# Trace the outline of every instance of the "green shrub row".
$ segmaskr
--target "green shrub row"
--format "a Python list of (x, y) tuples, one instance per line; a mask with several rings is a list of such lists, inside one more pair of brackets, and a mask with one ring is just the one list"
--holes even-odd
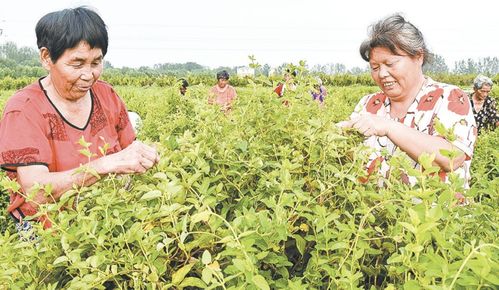
[[(138, 138), (156, 144), (162, 159), (154, 169), (144, 175), (110, 176), (91, 187), (79, 187), (69, 192), (55, 205), (43, 206), (55, 225), (48, 231), (39, 230), (37, 243), (20, 242), (18, 236), (9, 230), (0, 236), (0, 286), (12, 289), (284, 289), (495, 289), (499, 284), (499, 246), (497, 242), (497, 169), (486, 154), (497, 154), (498, 133), (489, 133), (482, 138), (475, 157), (473, 186), (468, 195), (474, 202), (467, 206), (458, 206), (454, 194), (461, 189), (459, 183), (444, 184), (435, 175), (430, 156), (422, 156), (423, 171), (411, 172), (419, 178), (419, 185), (412, 188), (400, 183), (400, 168), (411, 170), (405, 155), (397, 155), (390, 161), (395, 169), (387, 180), (374, 174), (365, 185), (357, 180), (365, 174), (364, 166), (369, 150), (362, 145), (362, 138), (353, 132), (340, 130), (335, 123), (346, 118), (361, 95), (374, 91), (376, 87), (332, 87), (324, 109), (313, 102), (304, 86), (286, 97), (290, 106), (283, 106), (268, 87), (256, 85), (238, 89), (239, 98), (228, 116), (206, 102), (208, 86), (196, 85), (182, 98), (175, 87), (153, 87), (116, 86), (129, 107), (142, 115), (143, 125)], [(1, 185), (10, 187), (4, 178)]]

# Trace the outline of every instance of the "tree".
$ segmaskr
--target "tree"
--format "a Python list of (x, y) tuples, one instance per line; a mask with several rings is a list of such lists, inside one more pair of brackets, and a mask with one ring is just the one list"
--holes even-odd
[(455, 62), (455, 67), (453, 71), (454, 73), (459, 74), (476, 74), (477, 72), (477, 66), (475, 62), (470, 58), (466, 60), (460, 60)]
[(445, 73), (449, 72), (449, 69), (443, 57), (437, 54), (434, 54), (430, 61), (426, 63), (423, 67), (423, 71), (425, 72), (432, 73)]
[(28, 47), (24, 47), (18, 48), (16, 44), (12, 42), (7, 42), (0, 46), (0, 58), (4, 59), (9, 61), (2, 63), (11, 63), (15, 65), (15, 66), (19, 65), (30, 66), (40, 66), (37, 50)]
[(354, 67), (348, 71), (349, 73), (354, 75), (358, 75), (369, 72), (370, 69), (367, 66), (363, 68), (358, 67)]
[(346, 72), (346, 67), (344, 64), (338, 63), (330, 63), (326, 65), (328, 72), (326, 73), (333, 74), (342, 74)]
[(327, 74), (328, 72), (327, 66), (326, 65), (318, 64), (314, 64), (316, 65), (312, 66), (311, 71), (314, 72)]
[(270, 73), (270, 70), (271, 68), (269, 64), (264, 64), (260, 69), (261, 74), (268, 77)]
[(103, 65), (104, 69), (110, 69), (114, 68), (112, 64), (110, 64), (112, 63), (106, 60), (105, 59)]
[(478, 69), (479, 73), (485, 74), (488, 75), (494, 75), (499, 73), (499, 59), (496, 57), (490, 58), (492, 57), (486, 57), (478, 60)]
[(499, 73), (499, 59), (496, 57), (486, 57), (484, 58), (480, 58), (476, 61), (470, 58), (466, 60), (460, 60), (455, 62), (455, 67), (453, 72), (457, 74), (477, 74), (479, 73), (489, 75), (494, 75)]

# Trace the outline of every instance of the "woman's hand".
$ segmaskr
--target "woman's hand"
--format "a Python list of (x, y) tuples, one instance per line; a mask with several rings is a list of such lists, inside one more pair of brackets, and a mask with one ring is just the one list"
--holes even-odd
[(101, 158), (94, 161), (97, 172), (101, 174), (115, 173), (119, 174), (134, 173), (143, 173), (156, 164), (159, 160), (159, 156), (156, 149), (139, 141), (135, 141), (124, 149), (118, 152)]
[(394, 121), (372, 114), (363, 114), (359, 116), (346, 121), (339, 122), (337, 125), (341, 127), (350, 128), (354, 128), (358, 130), (362, 134), (367, 137), (374, 136), (384, 136), (388, 135), (389, 130)]

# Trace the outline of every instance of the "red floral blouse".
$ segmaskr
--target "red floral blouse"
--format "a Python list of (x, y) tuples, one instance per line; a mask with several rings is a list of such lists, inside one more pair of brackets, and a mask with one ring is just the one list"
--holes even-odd
[[(477, 135), (477, 128), (468, 96), (459, 88), (452, 85), (436, 82), (427, 76), (427, 81), (402, 119), (395, 119), (390, 117), (390, 100), (382, 91), (362, 98), (351, 115), (351, 119), (361, 114), (369, 113), (398, 121), (409, 127), (433, 136), (440, 136), (434, 127), (435, 118), (439, 120), (447, 130), (453, 129), (456, 140), (451, 143), (466, 154), (466, 159), (461, 167), (455, 171), (465, 180), (466, 189), (470, 178), (470, 167), (473, 150)], [(376, 166), (384, 177), (388, 177), (390, 170), (387, 162), (395, 152), (398, 147), (387, 137), (372, 136), (366, 139), (365, 144), (374, 149), (367, 166), (370, 175)], [(414, 176), (403, 176), (402, 180), (413, 185), (417, 182)], [(421, 167), (416, 161), (411, 160), (415, 169)], [(448, 180), (444, 171), (439, 174), (443, 180)], [(383, 151), (388, 151), (388, 156), (382, 153)]]

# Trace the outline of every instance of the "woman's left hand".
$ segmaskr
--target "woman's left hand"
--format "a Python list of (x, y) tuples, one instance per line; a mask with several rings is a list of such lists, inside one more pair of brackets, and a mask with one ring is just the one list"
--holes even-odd
[(341, 127), (351, 128), (355, 128), (362, 134), (367, 137), (374, 136), (387, 136), (388, 132), (391, 125), (394, 121), (372, 114), (363, 114), (347, 121), (343, 121), (336, 124)]

